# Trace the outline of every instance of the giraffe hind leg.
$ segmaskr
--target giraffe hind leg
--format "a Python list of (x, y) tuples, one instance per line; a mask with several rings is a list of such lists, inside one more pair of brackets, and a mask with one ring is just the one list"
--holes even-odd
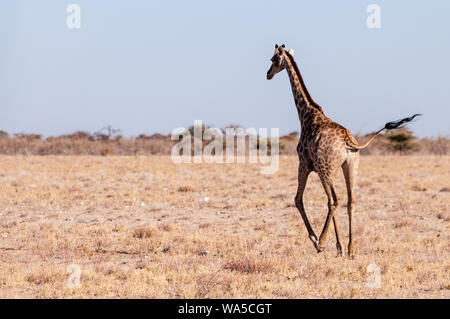
[(329, 179), (321, 176), (321, 180), (325, 191), (328, 198), (328, 212), (324, 226), (321, 234), (319, 238), (319, 244), (318, 251), (320, 252), (324, 250), (324, 244), (326, 240), (329, 224), (333, 218), (336, 233), (338, 253), (339, 253), (340, 242), (339, 237), (339, 231), (337, 227), (337, 223), (335, 220), (335, 214), (338, 204), (336, 195), (332, 181)]
[[(342, 256), (342, 247), (340, 239), (340, 233), (338, 228), (336, 212), (333, 216), (333, 223), (335, 231), (336, 240), (337, 256)], [(337, 197), (335, 192), (333, 188), (332, 189), (332, 194), (334, 201), (335, 199), (336, 206), (337, 208)]]
[(354, 153), (349, 156), (342, 166), (346, 184), (348, 200), (347, 205), (347, 209), (349, 221), (349, 233), (348, 254), (349, 258), (353, 258), (354, 254), (353, 248), (352, 233), (352, 215), (354, 211), (355, 204), (354, 199), (354, 193), (353, 191), (356, 180), (356, 176), (358, 167), (359, 159), (359, 153)]
[(337, 222), (337, 218), (335, 214), (333, 217), (333, 221), (335, 232), (336, 238), (336, 242), (337, 256), (342, 256), (342, 246), (340, 240), (340, 234), (338, 228)]

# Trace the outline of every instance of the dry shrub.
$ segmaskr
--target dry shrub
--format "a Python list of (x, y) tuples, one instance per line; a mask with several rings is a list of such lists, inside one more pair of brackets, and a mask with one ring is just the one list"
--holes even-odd
[(227, 270), (250, 274), (251, 273), (268, 273), (273, 270), (273, 266), (272, 262), (264, 258), (253, 256), (245, 256), (240, 258), (236, 258), (227, 262), (222, 267)]
[(104, 149), (103, 147), (100, 151), (100, 154), (101, 156), (114, 155), (114, 152), (110, 149), (106, 147)]
[(50, 137), (46, 139), (38, 138), (33, 135), (9, 137), (0, 138), (0, 154), (15, 155), (102, 155), (100, 156), (113, 155), (162, 154), (170, 155), (172, 147), (176, 142), (166, 138), (144, 139), (136, 139), (132, 137), (126, 138), (107, 139), (107, 138), (94, 137), (84, 132), (77, 132), (70, 135), (65, 135), (57, 137)]
[(274, 199), (286, 199), (287, 197), (287, 195), (285, 194), (275, 194), (277, 195), (273, 195), (269, 198)]
[(450, 221), (450, 214), (447, 212), (441, 212), (439, 213), (438, 213), (436, 217), (439, 219), (443, 220), (447, 222)]
[(136, 229), (132, 232), (132, 236), (135, 238), (139, 239), (150, 238), (156, 235), (157, 233), (157, 229), (153, 227), (149, 226), (144, 226)]
[(39, 285), (52, 283), (56, 282), (59, 278), (58, 274), (52, 271), (49, 271), (45, 269), (42, 269), (36, 273), (33, 273), (26, 276), (26, 281), (32, 284)]
[(421, 143), (426, 151), (427, 154), (431, 154), (443, 156), (448, 154), (450, 147), (450, 139), (446, 137), (439, 136), (438, 138), (434, 139), (428, 139), (426, 138), (421, 140)]
[(445, 187), (441, 189), (440, 192), (450, 192), (450, 188), (449, 187)]
[(409, 222), (408, 221), (404, 219), (405, 220), (396, 221), (393, 226), (395, 227), (393, 228), (401, 228), (405, 227), (409, 225)]
[(217, 272), (204, 276), (199, 276), (196, 280), (197, 289), (196, 298), (208, 298), (208, 294), (212, 291), (217, 290), (223, 290), (230, 286), (232, 282), (232, 278), (224, 278)]
[(114, 273), (114, 277), (118, 280), (124, 281), (128, 279), (128, 275), (125, 271), (121, 270), (119, 270)]
[(422, 192), (428, 190), (425, 188), (417, 185), (413, 185), (411, 189), (413, 191)]
[(195, 190), (190, 186), (181, 186), (178, 188), (178, 192), (192, 192)]
[(162, 230), (163, 231), (169, 232), (174, 230), (175, 228), (175, 226), (171, 224), (165, 223), (158, 225), (158, 229)]

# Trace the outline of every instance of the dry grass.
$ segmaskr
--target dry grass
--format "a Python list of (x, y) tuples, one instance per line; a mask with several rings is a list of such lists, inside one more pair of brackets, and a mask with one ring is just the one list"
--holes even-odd
[[(261, 175), (256, 165), (173, 164), (167, 156), (105, 157), (81, 156), (0, 156), (0, 297), (60, 297), (233, 298), (237, 297), (300, 298), (308, 297), (333, 298), (413, 298), (450, 298), (449, 212), (450, 202), (449, 188), (450, 164), (449, 157), (376, 157), (362, 157), (357, 188), (357, 208), (354, 216), (356, 259), (336, 258), (334, 232), (331, 226), (325, 251), (318, 255), (307, 237), (307, 232), (293, 203), (296, 188), (297, 157), (286, 156), (280, 157), (280, 169), (275, 175)], [(322, 228), (326, 212), (326, 199), (317, 176), (311, 175), (305, 195), (305, 206), (316, 232)], [(339, 199), (338, 220), (345, 243), (348, 224), (345, 211), (345, 185), (340, 175), (337, 186)], [(366, 268), (374, 263), (380, 268), (381, 288), (372, 290), (365, 285), (371, 273)], [(81, 271), (80, 288), (69, 288), (67, 267), (72, 264), (79, 265)]]

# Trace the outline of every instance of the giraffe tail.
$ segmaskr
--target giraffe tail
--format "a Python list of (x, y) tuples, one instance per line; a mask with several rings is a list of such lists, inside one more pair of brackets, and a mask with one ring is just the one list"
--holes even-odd
[(368, 141), (364, 144), (363, 145), (359, 145), (356, 140), (352, 136), (347, 133), (346, 143), (348, 148), (355, 151), (366, 148), (376, 136), (384, 130), (389, 130), (398, 129), (403, 127), (408, 123), (413, 121), (416, 117), (421, 116), (421, 114), (414, 114), (413, 116), (409, 117), (399, 120), (386, 123), (384, 127), (378, 131), (371, 135), (371, 136)]

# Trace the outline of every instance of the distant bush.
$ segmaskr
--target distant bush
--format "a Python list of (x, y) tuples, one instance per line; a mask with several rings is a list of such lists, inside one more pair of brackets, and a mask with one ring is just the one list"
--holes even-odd
[(450, 139), (442, 136), (437, 137), (439, 138), (433, 139), (428, 139), (426, 138), (421, 141), (421, 143), (423, 146), (422, 148), (426, 150), (427, 153), (429, 153), (437, 155), (445, 155), (449, 154), (450, 146)]
[(137, 139), (135, 140), (147, 140), (151, 139), (151, 136), (145, 135), (146, 134), (141, 134), (135, 138)]
[(90, 134), (90, 133), (82, 131), (77, 131), (72, 134), (64, 135), (60, 136), (60, 138), (66, 138), (74, 140), (93, 140), (93, 138)]
[(22, 138), (28, 140), (40, 140), (42, 137), (42, 135), (38, 134), (32, 134), (18, 133), (13, 135), (18, 138)]
[[(140, 155), (147, 154), (170, 155), (172, 147), (179, 141), (172, 141), (170, 136), (157, 133), (152, 135), (141, 134), (136, 137), (124, 137), (119, 134), (120, 130), (114, 129), (109, 126), (93, 134), (82, 131), (77, 131), (73, 133), (44, 139), (38, 134), (9, 134), (0, 130), (0, 154), (47, 155), (99, 155), (103, 156), (114, 155)], [(419, 140), (409, 131), (402, 130), (391, 133), (378, 135), (369, 146), (360, 153), (364, 155), (386, 155), (398, 153), (402, 155), (417, 152), (424, 154), (447, 155), (450, 148), (450, 139), (442, 136), (434, 139), (427, 138)], [(279, 155), (297, 155), (298, 132), (293, 132), (287, 135), (279, 137)], [(270, 138), (256, 137), (254, 146), (246, 136), (246, 156), (248, 148), (258, 148), (263, 145), (267, 145), (268, 155), (274, 146)], [(357, 140), (361, 144), (368, 140), (368, 136), (357, 136)], [(204, 148), (211, 140), (202, 139), (201, 144)], [(227, 151), (225, 138), (223, 144), (223, 152)], [(234, 147), (236, 153), (237, 137), (234, 137)], [(194, 151), (193, 143), (195, 139), (191, 139), (191, 151)], [(215, 154), (215, 150), (211, 153)]]
[(136, 140), (160, 140), (169, 139), (169, 137), (158, 133), (157, 133), (150, 136), (149, 135), (141, 134), (136, 137)]

